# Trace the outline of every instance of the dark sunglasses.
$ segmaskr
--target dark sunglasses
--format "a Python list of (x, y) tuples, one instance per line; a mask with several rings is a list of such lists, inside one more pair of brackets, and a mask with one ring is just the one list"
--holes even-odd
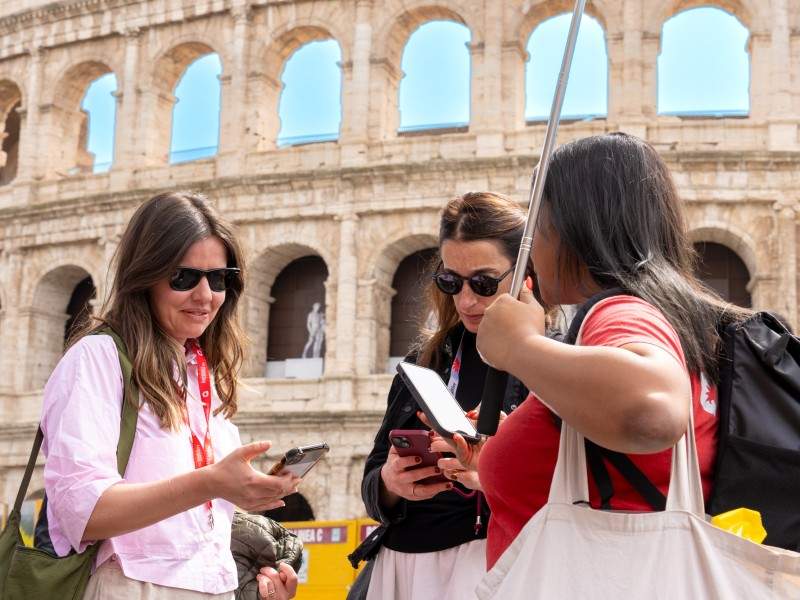
[(468, 277), (464, 277), (448, 271), (439, 271), (432, 276), (439, 290), (448, 295), (457, 295), (462, 289), (465, 280), (473, 292), (480, 296), (489, 297), (494, 295), (497, 291), (500, 282), (513, 272), (514, 267), (511, 268), (497, 278), (484, 274), (479, 274)]
[(238, 268), (224, 268), (207, 270), (203, 270), (185, 267), (177, 267), (170, 279), (170, 287), (176, 291), (188, 291), (194, 289), (199, 283), (201, 279), (205, 276), (208, 282), (210, 289), (215, 292), (222, 292), (226, 291), (240, 271)]

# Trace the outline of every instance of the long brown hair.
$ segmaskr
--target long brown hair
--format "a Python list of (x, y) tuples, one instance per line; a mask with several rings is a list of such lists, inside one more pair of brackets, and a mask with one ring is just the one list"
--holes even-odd
[(553, 155), (545, 185), (539, 225), (549, 224), (560, 238), (559, 276), (580, 283), (581, 272), (588, 272), (594, 282), (602, 289), (620, 287), (645, 300), (659, 309), (677, 332), (689, 369), (694, 372), (703, 372), (714, 380), (717, 375), (717, 324), (738, 320), (749, 314), (749, 310), (729, 304), (698, 280), (694, 272), (696, 256), (688, 237), (682, 204), (667, 166), (653, 147), (644, 141), (628, 134), (616, 133), (577, 140), (561, 146)]
[[(441, 214), (439, 233), (439, 250), (445, 241), (492, 241), (512, 263), (516, 261), (527, 215), (520, 205), (505, 196), (490, 192), (469, 192), (448, 202)], [(448, 334), (459, 322), (459, 317), (452, 297), (441, 292), (431, 280), (427, 288), (427, 298), (428, 312), (433, 311), (436, 321), (435, 330), (423, 330), (416, 348), (418, 364), (437, 368), (441, 365), (442, 355), (441, 350)], [(437, 253), (436, 262), (441, 260)]]
[(72, 337), (70, 343), (106, 325), (112, 327), (125, 342), (133, 368), (133, 378), (146, 402), (165, 428), (176, 428), (181, 421), (180, 404), (173, 377), (173, 365), (177, 366), (184, 385), (186, 381), (184, 348), (164, 332), (154, 317), (150, 304), (150, 290), (156, 283), (171, 276), (182, 258), (194, 243), (210, 237), (217, 237), (227, 249), (227, 266), (241, 269), (239, 276), (231, 279), (224, 301), (214, 319), (202, 335), (199, 342), (207, 358), (221, 402), (219, 411), (229, 418), (237, 411), (237, 376), (242, 362), (244, 337), (237, 320), (237, 306), (244, 289), (244, 269), (242, 252), (230, 225), (223, 220), (204, 196), (189, 192), (166, 192), (149, 199), (138, 208), (129, 222), (113, 258), (114, 277), (110, 292), (98, 317), (91, 320)]

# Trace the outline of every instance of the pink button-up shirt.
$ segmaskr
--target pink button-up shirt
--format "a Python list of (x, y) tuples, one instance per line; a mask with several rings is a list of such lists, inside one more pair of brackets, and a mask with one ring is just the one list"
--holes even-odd
[[(62, 358), (45, 386), (42, 421), (46, 460), (44, 474), (50, 535), (56, 552), (62, 557), (72, 550), (82, 551), (88, 546), (81, 539), (96, 503), (106, 489), (119, 482), (140, 483), (164, 480), (195, 469), (189, 432), (183, 423), (178, 431), (165, 430), (146, 403), (139, 409), (136, 433), (124, 480), (117, 472), (116, 450), (119, 436), (123, 383), (117, 350), (111, 336), (93, 335), (82, 338)], [(213, 502), (215, 528), (209, 528), (207, 506), (201, 505), (139, 530), (102, 541), (95, 568), (115, 554), (126, 577), (166, 586), (217, 594), (231, 591), (237, 587), (237, 571), (230, 549), (232, 503), (216, 498)], [(213, 395), (210, 431), (215, 460), (219, 460), (241, 445), (237, 427), (221, 415), (212, 416), (220, 401), (212, 384)], [(188, 394), (187, 404), (191, 429), (201, 441), (205, 435), (205, 417), (199, 397), (196, 361), (191, 353), (187, 358)]]

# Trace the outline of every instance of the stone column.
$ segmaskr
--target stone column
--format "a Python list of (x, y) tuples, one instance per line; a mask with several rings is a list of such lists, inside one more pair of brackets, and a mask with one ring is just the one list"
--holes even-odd
[(609, 60), (609, 96), (608, 119), (618, 125), (620, 129), (643, 138), (647, 136), (647, 120), (655, 118), (657, 110), (657, 63), (660, 50), (660, 32), (644, 32), (643, 27), (643, 6), (639, 0), (624, 0), (621, 29), (607, 31), (607, 49)]
[(228, 67), (228, 71), (221, 76), (221, 107), (218, 157), (219, 173), (224, 176), (235, 174), (242, 169), (247, 148), (245, 141), (247, 124), (247, 110), (246, 105), (248, 77), (249, 19), (251, 14), (249, 5), (240, 3), (231, 9), (232, 22), (228, 26), (229, 42), (231, 49), (231, 63)]
[(39, 133), (41, 93), (40, 87), (43, 75), (44, 49), (35, 46), (28, 51), (30, 56), (28, 70), (27, 93), (22, 107), (24, 111), (24, 118), (21, 124), (19, 157), (17, 179), (24, 182), (41, 179), (46, 171), (46, 153), (40, 152)]
[(781, 270), (777, 275), (779, 291), (776, 304), (768, 308), (773, 308), (793, 321), (795, 326), (800, 325), (797, 321), (798, 312), (797, 305), (798, 300), (797, 275), (799, 266), (797, 252), (798, 246), (797, 239), (797, 219), (800, 212), (800, 204), (795, 197), (786, 196), (772, 206), (776, 214), (775, 233), (774, 237), (777, 248), (777, 255), (780, 259), (776, 266)]
[(357, 269), (356, 232), (358, 217), (353, 212), (337, 218), (340, 223), (340, 233), (337, 281), (336, 308), (336, 328), (335, 373), (350, 375), (354, 373), (354, 343), (357, 288)]
[(503, 38), (503, 2), (483, 2), (482, 39), (472, 39), (468, 45), (471, 59), (471, 81), (470, 90), (471, 100), (469, 129), (476, 134), (476, 156), (496, 156), (504, 153), (503, 112), (503, 82), (502, 78), (503, 64), (502, 42)]
[(140, 110), (139, 101), (139, 60), (141, 36), (141, 30), (135, 27), (124, 29), (121, 34), (125, 39), (124, 70), (122, 81), (122, 89), (118, 89), (115, 95), (117, 99), (117, 110), (116, 115), (114, 161), (110, 174), (110, 186), (112, 191), (120, 191), (128, 188), (131, 182), (132, 174), (137, 165), (140, 136), (141, 132), (136, 125), (137, 114)]
[[(769, 136), (769, 150), (797, 150), (798, 129), (797, 120), (792, 114), (792, 92), (791, 87), (792, 77), (786, 75), (792, 72), (789, 20), (787, 0), (772, 0), (771, 31), (771, 54), (769, 83), (771, 87), (771, 110), (768, 118)], [(751, 72), (763, 70), (760, 64), (753, 62)]]
[[(751, 67), (750, 72), (751, 77), (750, 86), (750, 117), (763, 123), (770, 118), (773, 101), (772, 97), (776, 83), (771, 82), (773, 75), (771, 63), (773, 59), (772, 36), (770, 31), (759, 31), (753, 30), (748, 41)], [(780, 73), (780, 78), (786, 78), (786, 71)]]
[(400, 68), (400, 64), (394, 64), (386, 57), (370, 57), (370, 108), (368, 118), (368, 135), (370, 139), (391, 139), (396, 137), (399, 124), (399, 84), (404, 74)]
[(390, 307), (391, 299), (396, 292), (393, 288), (373, 278), (358, 280), (356, 340), (357, 344), (355, 350), (355, 371), (357, 376), (365, 376), (375, 373), (381, 373), (385, 371), (387, 358), (389, 354), (391, 309)]
[(15, 348), (26, 349), (22, 352), (16, 352), (10, 351), (0, 352), (0, 369), (6, 375), (0, 383), (0, 390), (11, 392), (18, 392), (22, 390), (29, 344), (26, 329), (21, 327), (19, 311), (20, 297), (20, 292), (24, 270), (24, 261), (21, 253), (16, 250), (3, 250), (0, 254), (0, 272), (3, 282), (6, 287), (5, 301), (2, 307), (2, 340), (13, 340)]
[(369, 134), (368, 117), (370, 110), (370, 80), (371, 70), (370, 63), (372, 28), (371, 22), (372, 0), (358, 0), (356, 4), (356, 20), (351, 61), (342, 65), (342, 118), (340, 132), (340, 144), (342, 148), (342, 166), (365, 164), (367, 160), (367, 146)]
[(524, 46), (517, 40), (503, 42), (501, 49), (501, 69), (502, 69), (500, 98), (501, 120), (501, 125), (505, 131), (522, 130), (525, 126), (525, 105), (526, 99), (525, 82), (526, 66), (529, 56)]

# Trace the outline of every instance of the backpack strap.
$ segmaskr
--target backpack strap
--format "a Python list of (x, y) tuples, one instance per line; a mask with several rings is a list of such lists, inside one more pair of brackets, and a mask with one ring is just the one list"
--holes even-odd
[[(123, 396), (120, 427), (120, 435), (117, 447), (117, 466), (119, 474), (123, 477), (127, 466), (134, 439), (138, 417), (138, 401), (139, 393), (138, 388), (133, 381), (132, 372), (132, 366), (124, 343), (117, 333), (109, 327), (104, 327), (92, 333), (110, 335), (114, 341), (118, 351), (123, 380)], [(27, 466), (14, 503), (13, 512), (19, 512), (27, 492), (41, 447), (43, 439), (43, 432), (39, 425), (34, 441)]]
[[(649, 505), (655, 510), (664, 510), (666, 505), (666, 497), (661, 492), (631, 460), (627, 455), (607, 449), (596, 444), (590, 440), (586, 439), (585, 444), (587, 464), (600, 494), (602, 509), (611, 509), (610, 502), (614, 494), (613, 484), (605, 461), (609, 462)], [(605, 290), (589, 298), (578, 310), (571, 323), (564, 342), (572, 345), (576, 343), (583, 321), (594, 306), (605, 299), (615, 296), (632, 294), (622, 288), (617, 287)], [(561, 419), (553, 412), (553, 418), (559, 430), (561, 426)]]

